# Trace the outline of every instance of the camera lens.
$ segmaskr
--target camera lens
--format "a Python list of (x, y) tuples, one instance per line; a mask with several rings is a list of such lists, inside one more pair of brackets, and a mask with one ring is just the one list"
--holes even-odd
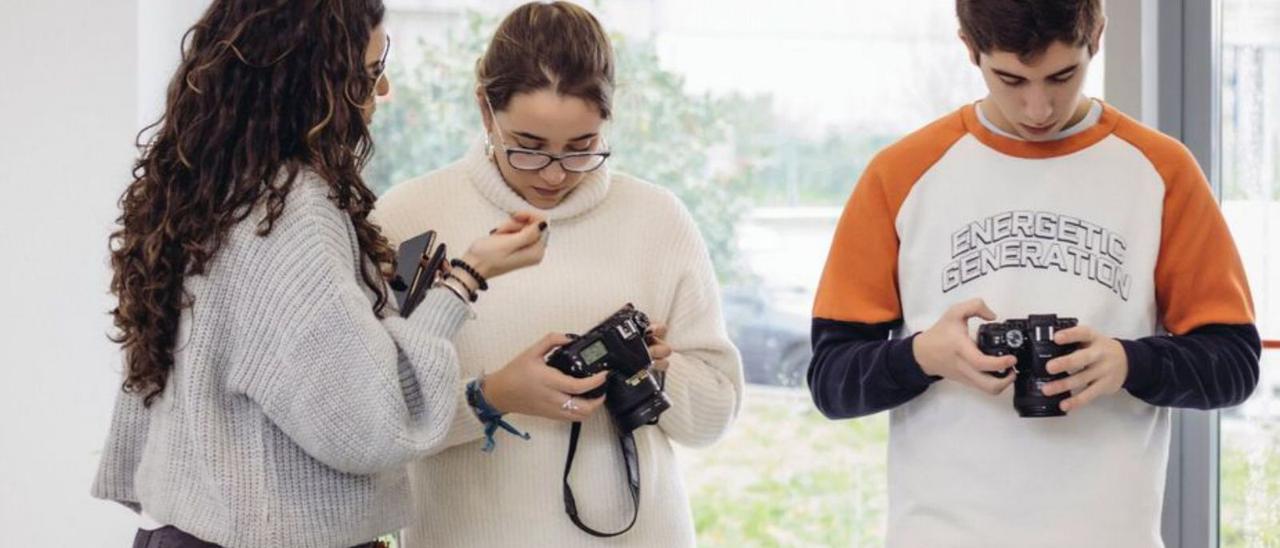
[(1017, 348), (1021, 347), (1025, 340), (1022, 331), (1015, 329), (1011, 329), (1005, 334), (1006, 344), (1011, 348)]
[(610, 371), (606, 382), (607, 394), (605, 404), (620, 431), (624, 433), (632, 431), (642, 426), (655, 422), (659, 415), (670, 407), (670, 401), (660, 388), (652, 374), (645, 370), (629, 378), (617, 371)]
[(1041, 391), (1041, 386), (1053, 378), (1039, 378), (1029, 373), (1019, 373), (1015, 383), (1014, 406), (1020, 417), (1052, 417), (1065, 416), (1067, 412), (1061, 411), (1060, 404), (1069, 397), (1069, 393), (1047, 396)]

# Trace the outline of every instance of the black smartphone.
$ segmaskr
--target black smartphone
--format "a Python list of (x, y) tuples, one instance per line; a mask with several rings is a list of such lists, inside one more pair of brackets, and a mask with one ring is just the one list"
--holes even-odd
[(397, 270), (396, 275), (403, 283), (394, 292), (399, 309), (403, 312), (406, 308), (407, 298), (412, 295), (418, 281), (419, 268), (427, 253), (434, 252), (432, 248), (436, 239), (436, 232), (428, 231), (402, 243), (399, 247), (397, 255)]
[[(414, 282), (411, 286), (404, 306), (401, 310), (402, 317), (408, 317), (422, 300), (425, 296), (427, 290), (433, 285), (447, 258), (447, 246), (441, 242), (432, 253), (430, 249), (425, 252), (416, 273)], [(430, 257), (426, 257), (426, 252), (431, 252)]]

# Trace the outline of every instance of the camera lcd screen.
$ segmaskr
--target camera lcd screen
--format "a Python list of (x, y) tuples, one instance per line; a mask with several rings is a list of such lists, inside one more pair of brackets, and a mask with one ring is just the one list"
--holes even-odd
[(584, 348), (581, 355), (587, 364), (592, 364), (607, 354), (607, 351), (603, 341), (599, 341)]

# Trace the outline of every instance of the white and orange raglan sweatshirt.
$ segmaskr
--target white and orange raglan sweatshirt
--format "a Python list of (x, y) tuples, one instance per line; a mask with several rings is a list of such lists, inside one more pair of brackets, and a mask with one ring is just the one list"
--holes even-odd
[[(878, 154), (859, 181), (838, 224), (814, 306), (814, 356), (808, 377), (817, 407), (830, 418), (856, 417), (890, 409), (888, 546), (901, 547), (1160, 547), (1160, 521), (1170, 436), (1170, 407), (1215, 408), (1242, 402), (1257, 383), (1259, 343), (1249, 291), (1239, 256), (1205, 177), (1186, 147), (1104, 105), (1096, 124), (1051, 142), (1025, 142), (995, 133), (980, 123), (976, 105), (968, 105), (908, 136)], [(1050, 313), (1072, 317), (1123, 343), (1130, 368), (1123, 390), (1059, 418), (1020, 418), (1011, 405), (1012, 388), (998, 397), (925, 374), (912, 353), (912, 336), (930, 327), (950, 305), (980, 297), (1003, 319)]]

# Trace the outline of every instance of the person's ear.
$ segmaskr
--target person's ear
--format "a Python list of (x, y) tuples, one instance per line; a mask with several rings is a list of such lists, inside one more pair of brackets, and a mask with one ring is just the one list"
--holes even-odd
[(1089, 53), (1091, 57), (1097, 54), (1100, 49), (1100, 43), (1103, 35), (1107, 20), (1105, 16), (1103, 16), (1089, 40)]
[(973, 64), (980, 67), (979, 53), (968, 35), (962, 29), (957, 31), (957, 34), (959, 38), (965, 45), (970, 55), (970, 59)]

